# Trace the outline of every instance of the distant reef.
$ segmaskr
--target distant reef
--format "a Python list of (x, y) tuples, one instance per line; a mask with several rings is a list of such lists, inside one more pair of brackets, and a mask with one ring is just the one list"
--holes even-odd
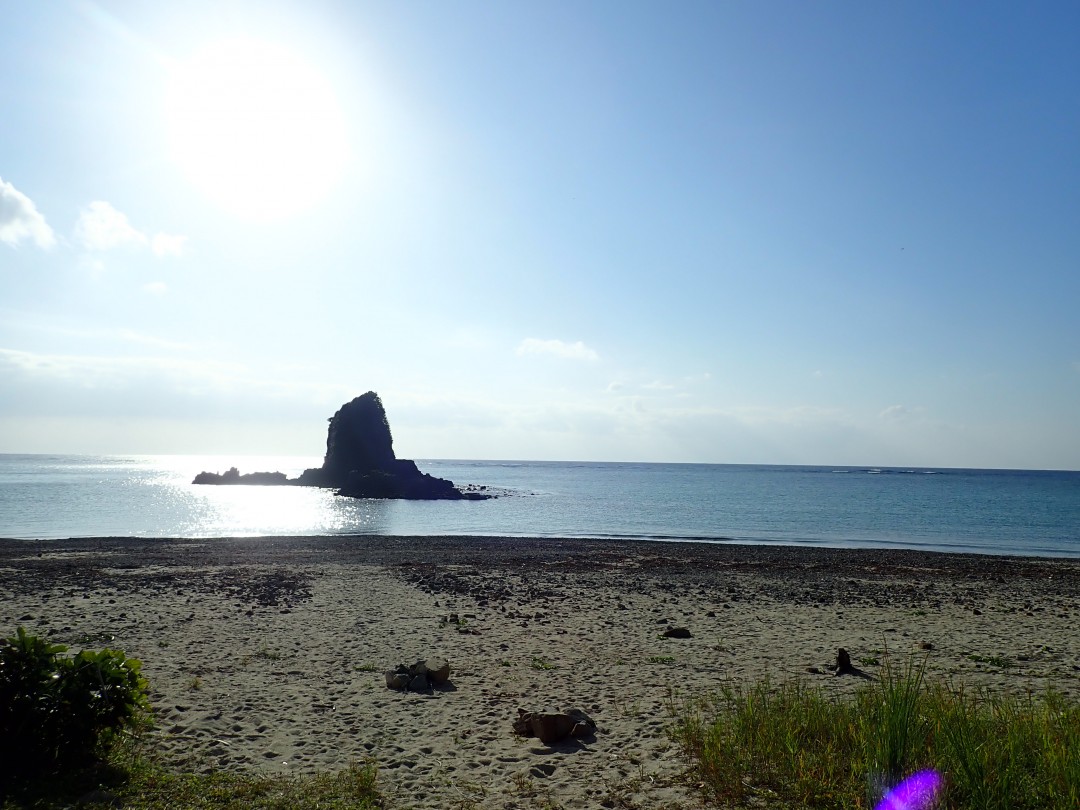
[(207, 472), (201, 472), (193, 479), (193, 484), (222, 485), (234, 484), (251, 485), (286, 485), (294, 482), (287, 478), (286, 474), (279, 472), (257, 472), (245, 474), (241, 474), (235, 466), (222, 474)]
[(383, 404), (375, 392), (367, 392), (342, 406), (330, 420), (327, 439), (327, 450), (322, 467), (306, 469), (298, 478), (290, 479), (282, 472), (258, 472), (242, 474), (234, 467), (222, 474), (201, 471), (193, 480), (194, 484), (223, 485), (286, 485), (334, 488), (339, 495), (360, 498), (427, 500), (481, 500), (493, 497), (486, 487), (459, 488), (450, 481), (422, 473), (413, 461), (396, 458), (390, 429)]

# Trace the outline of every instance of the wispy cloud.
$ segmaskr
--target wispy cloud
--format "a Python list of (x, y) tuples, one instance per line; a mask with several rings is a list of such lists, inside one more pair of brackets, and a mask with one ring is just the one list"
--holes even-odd
[[(29, 317), (15, 313), (0, 312), (0, 317), (5, 318), (5, 323), (13, 332), (26, 334), (33, 343), (41, 338), (32, 336), (46, 336), (47, 342), (79, 346), (83, 348), (93, 345), (108, 347), (108, 352), (124, 351), (118, 347), (137, 345), (177, 351), (209, 351), (206, 345), (198, 342), (179, 341), (169, 338), (120, 326), (96, 326), (74, 325), (58, 322), (56, 318), (44, 316)], [(15, 351), (0, 347), (0, 354)]]
[(132, 225), (127, 216), (106, 201), (92, 201), (81, 213), (75, 227), (75, 239), (86, 249), (93, 252), (103, 252), (119, 248), (148, 248), (157, 256), (182, 254), (186, 241), (186, 236), (158, 233), (150, 236)]
[(516, 352), (519, 356), (530, 355), (549, 355), (565, 359), (589, 361), (595, 361), (599, 359), (598, 353), (580, 341), (570, 343), (555, 339), (545, 340), (533, 338), (525, 338), (517, 348)]
[(39, 247), (45, 249), (51, 248), (57, 242), (54, 233), (34, 204), (27, 196), (0, 178), (0, 241), (14, 247), (25, 239), (31, 240)]
[(111, 337), (124, 342), (157, 348), (178, 351), (186, 351), (195, 348), (191, 343), (180, 342), (142, 333), (129, 329), (119, 329), (117, 330), (109, 330), (103, 333), (104, 336)]
[(923, 415), (924, 409), (920, 407), (914, 407), (898, 404), (887, 407), (879, 413), (879, 418), (883, 420), (892, 421), (902, 421), (912, 419)]
[[(186, 380), (214, 381), (224, 385), (243, 385), (249, 383), (246, 367), (240, 365), (211, 360), (165, 357), (48, 354), (0, 348), (0, 368), (17, 369), (27, 373), (78, 382), (86, 388), (106, 386), (121, 382), (129, 384), (150, 373), (165, 375)], [(120, 337), (131, 342), (155, 345), (154, 341), (145, 339), (134, 333), (124, 333)]]
[(303, 370), (286, 370), (279, 367), (253, 367), (244, 363), (209, 357), (207, 353), (175, 352), (173, 347), (143, 335), (122, 331), (117, 337), (133, 344), (143, 344), (145, 353), (118, 355), (105, 353), (85, 354), (45, 353), (0, 347), (0, 388), (6, 395), (0, 398), (0, 422), (6, 417), (31, 418), (51, 416), (75, 419), (105, 417), (108, 421), (123, 417), (159, 419), (178, 418), (188, 422), (200, 422), (225, 412), (243, 413), (245, 419), (257, 419), (256, 414), (292, 415), (318, 413), (355, 395), (353, 388), (302, 377)]

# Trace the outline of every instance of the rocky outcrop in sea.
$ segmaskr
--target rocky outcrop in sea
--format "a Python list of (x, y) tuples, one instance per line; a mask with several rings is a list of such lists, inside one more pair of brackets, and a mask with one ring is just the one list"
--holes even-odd
[(236, 484), (315, 486), (336, 489), (339, 495), (358, 498), (429, 500), (483, 500), (494, 496), (482, 487), (463, 490), (450, 481), (421, 472), (413, 461), (396, 458), (391, 431), (384, 407), (377, 393), (369, 391), (342, 406), (330, 420), (327, 439), (327, 449), (322, 467), (307, 469), (294, 480), (279, 472), (261, 472), (242, 474), (234, 467), (223, 474), (202, 472), (194, 478), (193, 484), (227, 485)]

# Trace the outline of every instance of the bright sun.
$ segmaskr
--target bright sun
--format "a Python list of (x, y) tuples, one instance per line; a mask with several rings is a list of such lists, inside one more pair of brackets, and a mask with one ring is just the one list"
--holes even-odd
[(173, 70), (166, 103), (171, 155), (192, 182), (218, 205), (243, 219), (262, 221), (283, 219), (310, 207), (324, 197), (340, 177), (349, 156), (343, 116), (327, 79), (291, 51), (268, 42), (246, 39), (235, 39), (212, 44)]

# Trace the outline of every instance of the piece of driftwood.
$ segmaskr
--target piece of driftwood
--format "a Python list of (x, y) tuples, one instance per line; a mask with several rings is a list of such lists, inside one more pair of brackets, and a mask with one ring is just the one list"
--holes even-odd
[(873, 676), (854, 666), (851, 662), (850, 656), (846, 649), (840, 647), (838, 651), (836, 667), (834, 672), (834, 676), (849, 675), (866, 679), (872, 679)]

